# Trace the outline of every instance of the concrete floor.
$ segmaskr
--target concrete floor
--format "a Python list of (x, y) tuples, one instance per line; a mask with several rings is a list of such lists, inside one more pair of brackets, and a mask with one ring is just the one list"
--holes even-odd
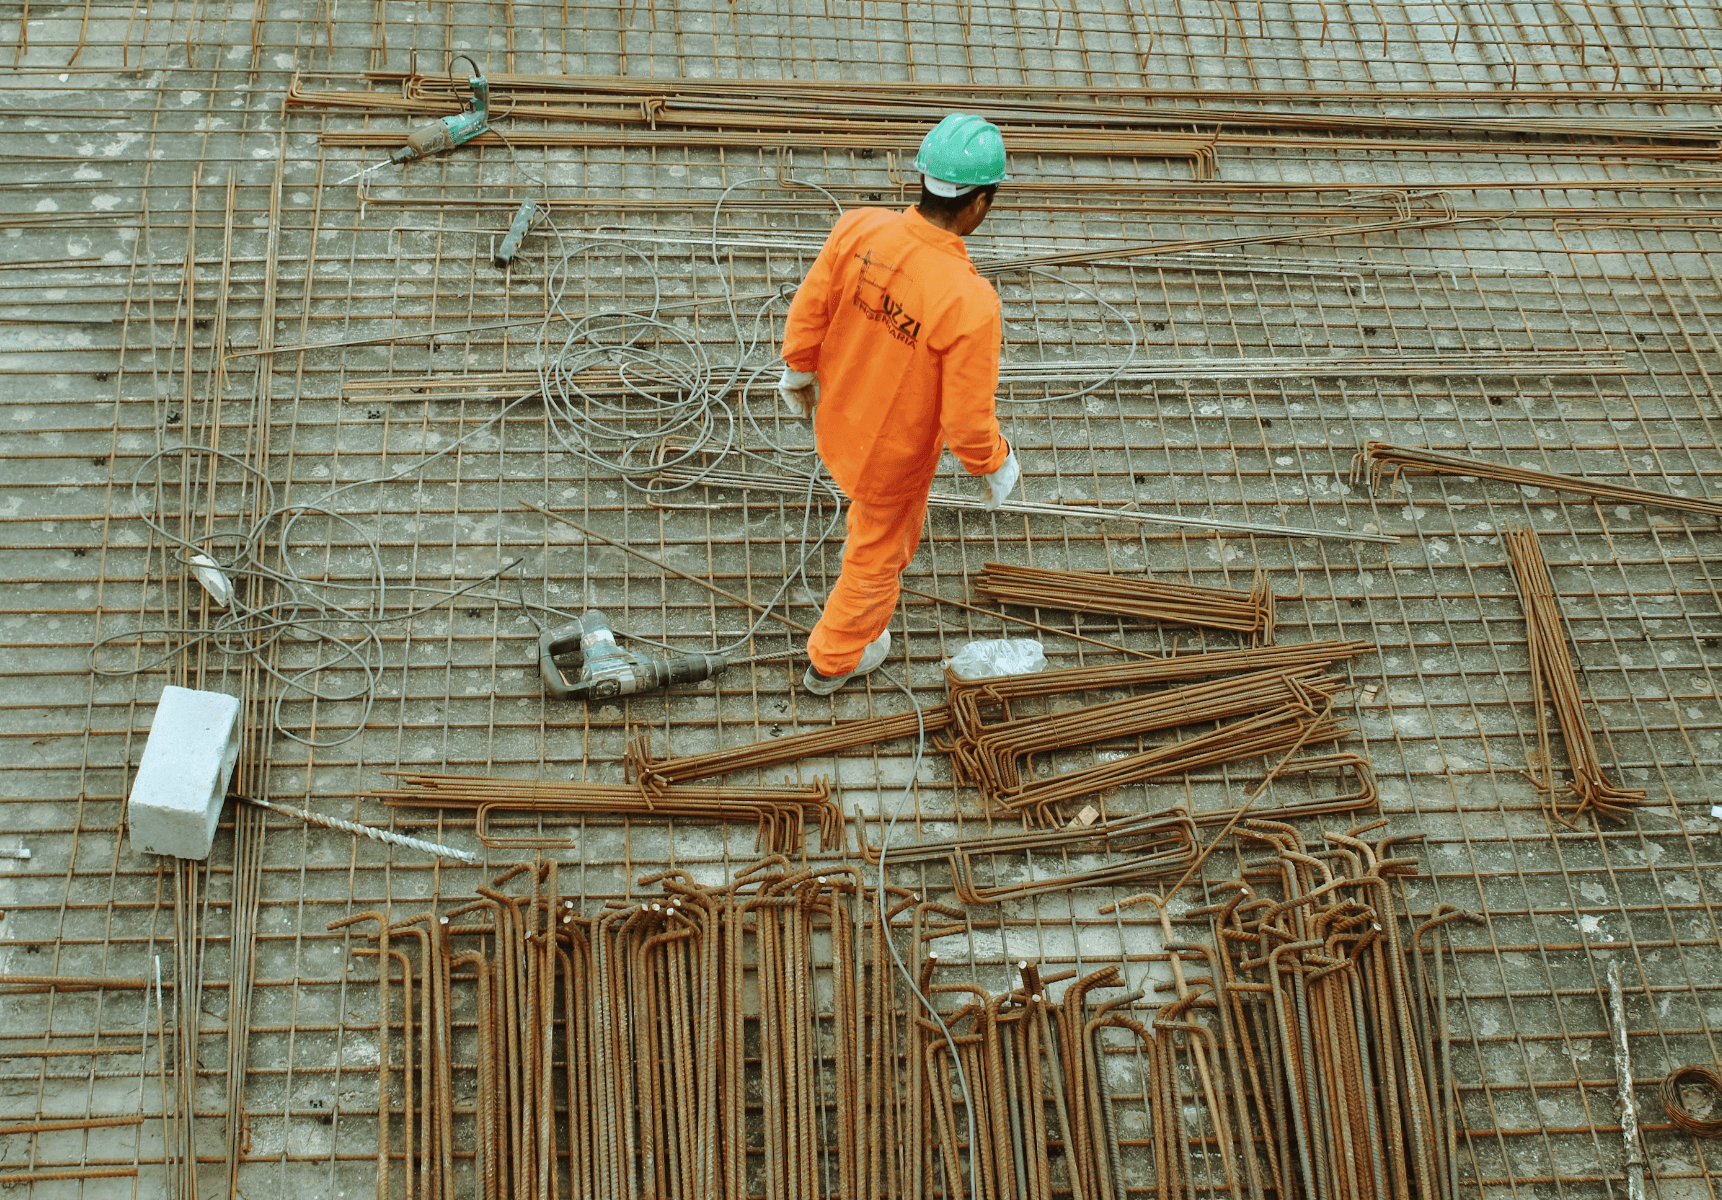
[[(821, 701), (793, 687), (800, 663), (766, 663), (672, 695), (587, 707), (542, 698), (526, 601), (570, 612), (597, 603), (626, 631), (703, 649), (739, 638), (749, 613), (521, 506), (531, 500), (756, 602), (774, 594), (831, 510), (773, 493), (697, 488), (654, 503), (558, 442), (539, 401), (517, 403), (555, 279), (571, 312), (701, 296), (664, 319), (720, 368), (738, 354), (722, 291), (753, 298), (798, 280), (832, 217), (816, 193), (744, 182), (791, 171), (851, 204), (893, 200), (895, 160), (868, 150), (484, 149), (370, 176), (366, 204), (343, 178), (383, 152), (319, 144), (361, 116), (282, 108), (287, 85), (361, 89), (365, 70), (432, 70), (463, 49), (494, 71), (1031, 83), (1050, 89), (1669, 89), (1580, 103), (1360, 98), (1353, 111), (1425, 118), (1524, 115), (1715, 122), (1722, 25), (1716, 5), (1258, 5), (902, 5), (657, 2), (620, 6), (191, 3), (132, 8), (92, 2), (0, 10), (10, 132), (0, 190), (3, 664), (0, 842), (32, 853), (0, 864), (0, 973), (148, 977), (173, 965), (174, 875), (125, 841), (121, 805), (161, 687), (170, 680), (253, 697), (241, 784), (254, 794), (479, 850), (470, 821), (404, 819), (365, 794), (396, 768), (618, 781), (627, 738), (649, 731), (657, 753), (686, 753), (889, 712), (943, 697), (940, 662), (972, 638), (1023, 635), (998, 620), (905, 597), (890, 673)], [(1715, 1061), (1722, 1010), (1722, 931), (1709, 889), (1722, 886), (1711, 780), (1722, 767), (1722, 614), (1716, 522), (1642, 507), (1584, 504), (1477, 480), (1417, 478), (1374, 496), (1350, 472), (1366, 440), (1430, 446), (1697, 496), (1722, 491), (1717, 210), (1704, 166), (1560, 147), (1554, 134), (1536, 152), (1227, 147), (1214, 185), (1153, 191), (1190, 173), (1180, 160), (1023, 155), (1012, 168), (1022, 182), (1139, 188), (1009, 195), (971, 247), (977, 257), (1400, 220), (1400, 228), (1005, 276), (1006, 371), (1053, 361), (1092, 381), (1136, 339), (1167, 379), (1120, 378), (1072, 401), (1015, 383), (1005, 421), (1034, 501), (1136, 501), (1161, 513), (1402, 535), (1399, 546), (1225, 537), (1125, 524), (935, 511), (907, 583), (959, 599), (986, 560), (1109, 570), (1243, 588), (1261, 567), (1279, 594), (1279, 642), (1360, 636), (1381, 648), (1353, 664), (1355, 724), (1394, 831), (1425, 834), (1409, 909), (1453, 903), (1489, 914), (1461, 943), (1455, 998), (1467, 1197), (1587, 1196), (1623, 1193), (1601, 964), (1622, 959), (1652, 1185), (1664, 1200), (1717, 1194), (1715, 1151), (1665, 1124), (1654, 1085), (1675, 1064)], [(457, 903), (514, 855), (471, 870), (271, 816), (259, 879), (238, 1189), (247, 1197), (368, 1195), (376, 1102), (365, 965), (325, 923), (364, 908)], [(137, 1166), (138, 1176), (36, 1184), (38, 1195), (160, 1195), (164, 1072), (147, 1001), (112, 991), (1, 997), (0, 1121), (143, 1112), (144, 1125), (0, 1139), (0, 1170)], [(1542, 532), (1608, 766), (1650, 800), (1626, 825), (1554, 834), (1524, 769), (1537, 741), (1523, 623), (1498, 531), (1517, 522)], [(1159, 936), (1097, 888), (977, 912), (969, 953), (983, 982), (1020, 957), (1146, 970)], [(219, 619), (138, 503), (165, 528), (233, 553), (273, 508), (317, 503), (291, 526), (269, 520), (254, 557), (332, 623), (241, 654), (185, 635)], [(673, 860), (712, 880), (754, 857), (752, 829), (543, 825), (588, 904), (629, 893), (636, 876)], [(207, 870), (196, 1098), (203, 1193), (226, 1187), (233, 840), (231, 809)], [(909, 745), (765, 772), (767, 784), (829, 776), (850, 810), (877, 817), (911, 781)], [(922, 764), (907, 823), (928, 839), (987, 820), (933, 754)], [(1259, 767), (1106, 796), (1108, 812), (1228, 805)], [(517, 201), (549, 191), (559, 237), (536, 235), (507, 275), (488, 258)], [(811, 441), (759, 392), (747, 446), (797, 470)], [(813, 552), (783, 611), (808, 625), (839, 566), (834, 542)], [(1083, 632), (1159, 651), (1236, 641), (1085, 619)], [(1445, 376), (1392, 357), (1465, 350), (1520, 356), (1497, 373)], [(1046, 635), (1054, 666), (1107, 660), (1090, 645)], [(1251, 373), (1234, 361), (1270, 355), (1326, 362)], [(317, 702), (281, 682), (322, 663)], [(798, 644), (767, 621), (754, 652)], [(941, 490), (975, 489), (947, 457)], [(1238, 867), (1227, 851), (1204, 870), (1217, 883)], [(1328, 360), (1383, 355), (1363, 373)]]

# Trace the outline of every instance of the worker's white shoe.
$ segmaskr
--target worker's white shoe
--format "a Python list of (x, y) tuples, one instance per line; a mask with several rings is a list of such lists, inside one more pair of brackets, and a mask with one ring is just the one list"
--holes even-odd
[(855, 669), (848, 673), (836, 676), (825, 676), (810, 664), (803, 676), (803, 684), (811, 693), (822, 696), (832, 694), (853, 678), (870, 672), (883, 664), (889, 653), (891, 642), (891, 633), (887, 630), (864, 648), (861, 658)]

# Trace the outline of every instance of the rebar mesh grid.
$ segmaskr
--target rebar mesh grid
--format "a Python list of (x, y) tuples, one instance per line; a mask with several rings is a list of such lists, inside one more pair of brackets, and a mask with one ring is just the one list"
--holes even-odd
[(1057, 82), (1101, 87), (1145, 84), (1243, 90), (1349, 85), (1389, 90), (1462, 84), (1489, 87), (1558, 88), (1715, 86), (1719, 81), (1714, 7), (1689, 2), (1577, 7), (1549, 3), (1452, 6), (1201, 3), (1160, 11), (1100, 0), (970, 5), (947, 9), (906, 3), (750, 6), (637, 3), (611, 8), (514, 3), (498, 14), (483, 6), (449, 2), (423, 10), (404, 0), (352, 7), (283, 5), (271, 10), (183, 3), (163, 9), (91, 3), (19, 31), (16, 50), (22, 63), (106, 67), (106, 50), (123, 66), (171, 55), (177, 65), (206, 67), (218, 56), (254, 71), (289, 68), (276, 57), (300, 47), (350, 70), (409, 69), (413, 61), (483, 44), (496, 55), (496, 69), (582, 74), (682, 74), (697, 76), (867, 78), (988, 83)]
[[(403, 129), (395, 118), (282, 111), (292, 76), (361, 89), (364, 71), (444, 71), (456, 50), (517, 72), (890, 81), (1111, 92), (1150, 87), (1192, 109), (1570, 116), (1715, 124), (1722, 16), (1714, 5), (1204, 5), (768, 6), (298, 5), (87, 6), (21, 14), (8, 104), (19, 122), (0, 196), (6, 398), (4, 838), (33, 857), (0, 861), (5, 974), (147, 980), (148, 988), (8, 996), (0, 1122), (145, 1120), (0, 1137), (9, 1171), (95, 1173), (84, 1194), (161, 1194), (171, 1163), (179, 1006), (174, 873), (126, 848), (121, 806), (163, 674), (92, 678), (90, 645), (129, 630), (211, 617), (195, 584), (137, 519), (132, 476), (163, 445), (212, 443), (263, 468), (284, 500), (383, 475), (470, 436), (425, 472), (350, 493), (404, 612), (520, 559), (519, 576), (385, 628), (374, 707), (285, 700), (283, 726), (349, 742), (312, 751), (277, 734), (259, 669), (206, 647), (177, 661), (177, 680), (257, 694), (247, 787), (382, 826), (393, 814), (363, 795), (396, 766), (553, 778), (618, 779), (626, 739), (648, 730), (658, 753), (685, 753), (906, 707), (886, 680), (810, 700), (785, 662), (732, 671), (694, 692), (587, 709), (543, 700), (523, 599), (572, 610), (596, 602), (637, 633), (702, 648), (740, 635), (745, 613), (520, 507), (533, 501), (757, 601), (793, 568), (804, 512), (795, 498), (698, 488), (653, 502), (561, 453), (537, 404), (497, 409), (529, 388), (550, 269), (577, 240), (609, 239), (576, 261), (568, 295), (584, 307), (637, 305), (659, 279), (681, 329), (720, 358), (735, 348), (720, 289), (762, 298), (800, 279), (834, 211), (803, 179), (849, 204), (903, 204), (905, 162), (890, 149), (473, 148), (347, 189), (332, 184), (382, 152), (318, 145), (323, 132)], [(1361, 637), (1382, 649), (1352, 666), (1357, 724), (1395, 832), (1426, 834), (1406, 907), (1421, 916), (1443, 902), (1487, 913), (1487, 925), (1457, 932), (1450, 993), (1464, 1116), (1461, 1194), (1592, 1196), (1624, 1190), (1601, 964), (1622, 959), (1652, 1180), (1662, 1197), (1715, 1194), (1713, 1154), (1662, 1118), (1654, 1084), (1676, 1066), (1717, 1060), (1718, 956), (1711, 779), (1722, 762), (1722, 605), (1713, 522), (1454, 479), (1413, 478), (1375, 497), (1350, 475), (1355, 450), (1380, 439), (1696, 495), (1718, 495), (1718, 190), (1701, 168), (1554, 138), (1458, 154), (1432, 146), (1329, 150), (1309, 141), (1226, 151), (1219, 179), (1197, 182), (1180, 160), (1032, 156), (972, 249), (978, 261), (1180, 239), (1267, 239), (1003, 278), (1007, 368), (1093, 379), (1120, 362), (1135, 334), (1142, 368), (1076, 401), (1032, 404), (1043, 384), (1011, 383), (1005, 433), (1023, 455), (1029, 498), (1405, 536), (1394, 548), (1147, 532), (1125, 524), (935, 513), (906, 583), (957, 600), (987, 560), (1152, 574), (1241, 589), (1261, 567), (1277, 588), (1279, 641)], [(222, 1190), (229, 1142), (247, 1195), (368, 1189), (375, 1165), (375, 969), (325, 923), (361, 910), (459, 902), (488, 871), (457, 868), (270, 816), (254, 908), (233, 905), (235, 831), (224, 824), (181, 950), (203, 978), (193, 1089), (203, 1192)], [(1510, 522), (1540, 531), (1611, 769), (1652, 798), (1624, 828), (1552, 833), (1524, 771), (1537, 743), (1523, 622), (1498, 534)], [(1165, 980), (1158, 928), (1087, 891), (971, 911), (966, 949), (976, 981), (997, 990), (1019, 958)], [(532, 831), (571, 838), (562, 876), (590, 904), (634, 894), (634, 878), (671, 862), (715, 878), (753, 859), (752, 828), (538, 824)], [(943, 697), (938, 662), (969, 640), (1022, 629), (906, 595), (891, 672), (928, 705)], [(910, 779), (904, 742), (745, 781), (832, 779), (850, 809), (875, 816)], [(910, 824), (926, 840), (990, 823), (935, 757), (918, 778)], [(362, 584), (368, 547), (349, 527), (307, 520), (289, 552), (304, 575)], [(1107, 812), (1228, 805), (1262, 771), (1250, 767), (1105, 797)], [(232, 928), (253, 928), (243, 1121), (229, 1126)], [(548, 194), (562, 238), (536, 237), (508, 276), (488, 259), (518, 200)], [(1154, 651), (1234, 643), (1084, 618), (1082, 632)], [(1112, 1057), (1127, 1146), (1145, 1145), (1140, 1076), (1121, 1047)], [(171, 459), (155, 511), (201, 520), (209, 500)], [(230, 466), (213, 492), (218, 522), (239, 529), (259, 501)], [(807, 623), (838, 567), (827, 546), (784, 610)], [(394, 828), (476, 849), (468, 821), (393, 817)], [(811, 444), (760, 392), (762, 424), (786, 446)], [(1048, 635), (1053, 665), (1095, 662), (1092, 646)], [(308, 666), (311, 645), (280, 642), (270, 666)], [(1228, 850), (1203, 871), (1206, 890), (1240, 869)], [(1441, 373), (1458, 354), (1499, 356), (1493, 367)], [(937, 895), (942, 868), (897, 869)], [(973, 488), (948, 462), (941, 489)], [(1052, 610), (1016, 614), (1077, 629)], [(1273, 241), (1320, 225), (1333, 237)]]

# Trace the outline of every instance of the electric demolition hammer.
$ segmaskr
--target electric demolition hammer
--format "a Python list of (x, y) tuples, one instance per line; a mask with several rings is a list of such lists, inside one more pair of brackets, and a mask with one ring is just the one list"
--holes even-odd
[[(601, 611), (588, 609), (580, 620), (541, 634), (539, 664), (545, 691), (552, 699), (602, 700), (662, 690), (677, 684), (702, 681), (724, 671), (733, 661), (722, 654), (693, 652), (666, 659), (642, 661), (618, 646), (608, 620)], [(571, 680), (556, 661), (557, 657), (577, 654), (575, 675)]]

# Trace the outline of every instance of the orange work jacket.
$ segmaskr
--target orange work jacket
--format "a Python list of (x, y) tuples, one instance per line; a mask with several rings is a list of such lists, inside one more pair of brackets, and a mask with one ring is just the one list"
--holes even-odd
[(1010, 451), (1000, 434), (994, 399), (1001, 341), (1000, 305), (992, 286), (974, 270), (961, 238), (929, 223), (913, 207), (899, 214), (870, 208), (848, 212), (838, 220), (791, 303), (781, 356), (792, 369), (817, 372), (821, 387), (815, 422), (817, 448), (833, 478), (852, 499), (885, 503), (928, 494), (945, 443), (972, 475), (990, 474), (1002, 465)]

